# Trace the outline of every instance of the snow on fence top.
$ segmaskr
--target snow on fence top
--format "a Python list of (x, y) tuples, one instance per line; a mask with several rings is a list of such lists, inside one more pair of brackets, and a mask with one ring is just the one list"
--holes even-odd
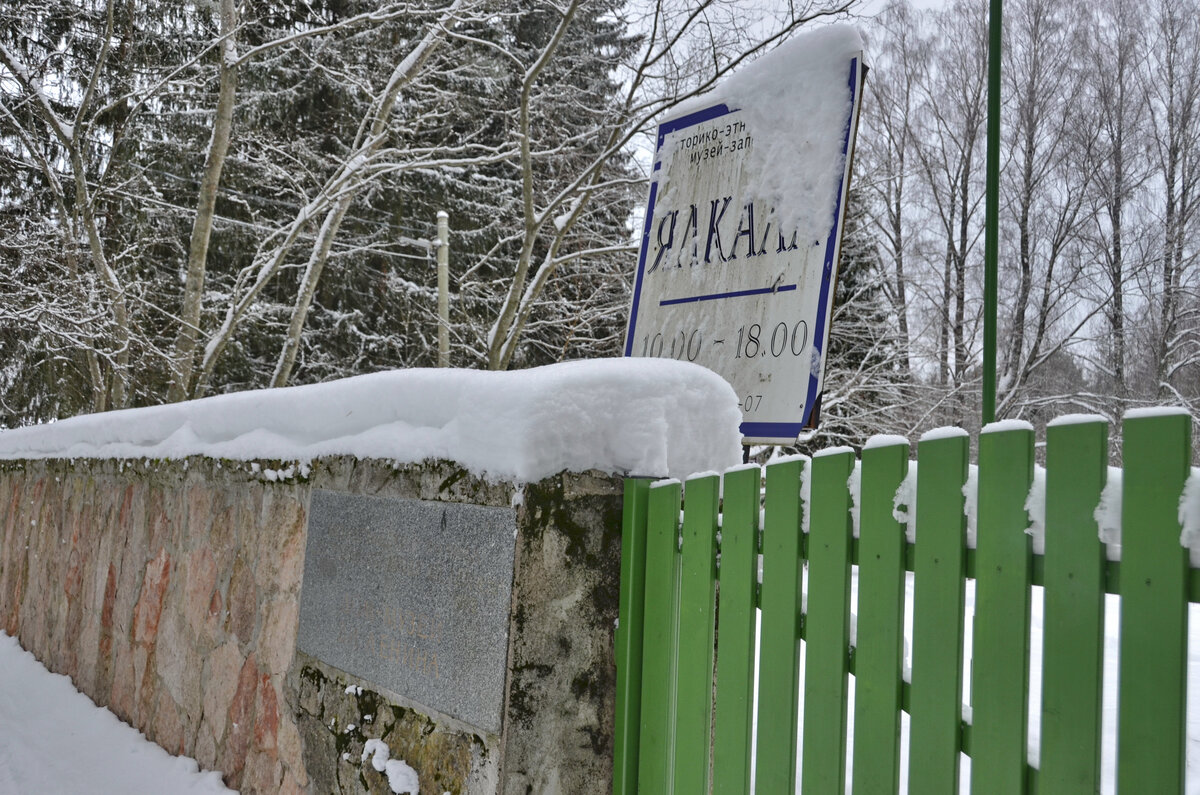
[(719, 376), (697, 365), (668, 359), (620, 359), (571, 362), (509, 373), (453, 369), (418, 369), (382, 372), (320, 384), (228, 394), (188, 402), (82, 416), (49, 424), (0, 432), (0, 459), (71, 458), (181, 458), (194, 455), (241, 460), (310, 460), (322, 456), (343, 455), (408, 462), (436, 459), (452, 460), (481, 476), (531, 482), (562, 471), (598, 470), (616, 473), (681, 477), (697, 471), (726, 468), (740, 462), (740, 411), (734, 390)]

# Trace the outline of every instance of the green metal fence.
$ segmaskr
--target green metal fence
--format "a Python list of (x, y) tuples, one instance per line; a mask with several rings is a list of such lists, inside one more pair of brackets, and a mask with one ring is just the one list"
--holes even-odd
[[(852, 534), (850, 477), (856, 462), (849, 450), (770, 464), (763, 479), (757, 466), (655, 484), (631, 479), (626, 483), (620, 615), (617, 637), (618, 683), (614, 792), (739, 795), (750, 791), (752, 765), (758, 795), (794, 793), (799, 762), (801, 792), (819, 795), (844, 792), (849, 767), (854, 793), (895, 793), (901, 789), (901, 712), (910, 714), (908, 793), (956, 793), (961, 752), (971, 757), (971, 791), (978, 793), (1093, 793), (1099, 791), (1105, 593), (1120, 595), (1117, 749), (1117, 788), (1122, 793), (1183, 793), (1188, 601), (1200, 601), (1200, 577), (1180, 544), (1179, 503), (1191, 461), (1191, 418), (1176, 414), (1135, 417), (1124, 422), (1121, 561), (1108, 561), (1094, 515), (1107, 477), (1108, 427), (1102, 420), (1053, 424), (1046, 433), (1045, 552), (1033, 554), (1026, 503), (1034, 473), (1034, 433), (1021, 427), (982, 433), (978, 440), (977, 543), (968, 549), (964, 505), (970, 440), (966, 434), (935, 434), (917, 444), (916, 542), (909, 544), (892, 502), (909, 469), (910, 448), (904, 442), (869, 446), (861, 456), (858, 538)], [(1040, 763), (1036, 770), (1027, 763), (1032, 587), (1044, 586)], [(969, 722), (963, 715), (964, 596), (969, 579), (975, 589)], [(903, 671), (905, 582), (913, 571), (911, 677)], [(854, 674), (853, 759), (846, 763), (849, 675)], [(751, 753), (756, 630), (759, 674), (756, 749)], [(851, 642), (851, 586), (853, 565), (858, 565), (856, 643)], [(802, 471), (809, 466), (808, 533), (802, 530)], [(804, 682), (798, 674), (802, 639), (807, 646)], [(803, 717), (803, 746), (798, 755), (797, 724)]]

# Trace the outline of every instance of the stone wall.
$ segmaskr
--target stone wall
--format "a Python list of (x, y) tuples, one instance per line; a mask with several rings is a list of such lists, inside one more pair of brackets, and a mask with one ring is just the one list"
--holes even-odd
[[(366, 740), (379, 738), (420, 773), (422, 793), (596, 793), (610, 789), (614, 703), (613, 631), (618, 608), (620, 481), (599, 475), (562, 475), (524, 488), (478, 480), (449, 463), (405, 466), (337, 458), (314, 462), (311, 469), (193, 458), (181, 461), (37, 461), (0, 464), (0, 626), (52, 669), (71, 676), (77, 687), (173, 753), (194, 756), (203, 767), (221, 770), (228, 785), (244, 792), (389, 792), (385, 778), (361, 757)], [(504, 711), (500, 735), (483, 732), (297, 651), (296, 640), (311, 489), (517, 508), (517, 533)]]
[(247, 467), (197, 460), (171, 463), (54, 461), (7, 465), (0, 475), (0, 508), (3, 512), (0, 554), (0, 625), (53, 671), (71, 676), (77, 687), (172, 753), (194, 756), (202, 767), (223, 770), (228, 785), (249, 792), (303, 792), (308, 782), (296, 723), (288, 718), (283, 686), (294, 648), (305, 538), (306, 487), (299, 483), (266, 483)]

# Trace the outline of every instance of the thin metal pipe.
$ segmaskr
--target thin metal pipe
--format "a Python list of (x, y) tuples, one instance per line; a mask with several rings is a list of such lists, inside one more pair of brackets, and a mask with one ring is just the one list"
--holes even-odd
[(1002, 0), (990, 0), (988, 64), (985, 231), (984, 269), (984, 329), (982, 423), (986, 424), (995, 421), (996, 395), (997, 295), (1000, 113), (1002, 38)]

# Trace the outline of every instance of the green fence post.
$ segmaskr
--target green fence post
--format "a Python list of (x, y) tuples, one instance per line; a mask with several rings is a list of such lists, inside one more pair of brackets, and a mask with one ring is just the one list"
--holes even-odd
[(753, 706), (753, 673), (756, 615), (755, 598), (758, 554), (757, 545), (761, 474), (757, 466), (728, 471), (725, 475), (720, 550), (717, 671), (716, 675), (713, 792), (723, 795), (749, 795)]
[(976, 583), (972, 665), (972, 792), (1020, 794), (1025, 791), (1027, 755), (1029, 636), (1032, 569), (1031, 537), (1025, 532), (1030, 523), (1025, 507), (1033, 477), (1033, 427), (995, 431), (986, 427), (979, 437), (978, 517), (975, 562)]
[(1184, 791), (1184, 760), (1187, 653), (1187, 551), (1180, 544), (1178, 505), (1191, 460), (1191, 417), (1181, 410), (1173, 415), (1128, 413), (1124, 423), (1122, 524), (1120, 673), (1118, 711), (1118, 791), (1164, 794)]
[(638, 756), (638, 792), (644, 795), (672, 793), (673, 758), (675, 723), (674, 686), (677, 670), (679, 554), (677, 550), (681, 487), (677, 481), (666, 481), (651, 486), (648, 499), (646, 556), (640, 744)]
[(853, 773), (853, 792), (857, 795), (892, 795), (899, 791), (899, 748), (902, 693), (903, 622), (905, 593), (905, 527), (893, 517), (893, 497), (908, 472), (909, 450), (907, 441), (875, 445), (869, 442), (862, 452), (859, 509), (860, 513), (857, 636), (855, 656), (855, 713)]
[(804, 719), (801, 783), (803, 795), (820, 795), (845, 792), (845, 738), (847, 705), (850, 608), (851, 528), (850, 505), (847, 481), (854, 467), (854, 452), (834, 450), (820, 452), (813, 458), (808, 553), (807, 614), (805, 624), (806, 645)]
[(803, 459), (790, 459), (767, 466), (763, 548), (763, 576), (761, 594), (761, 625), (756, 762), (756, 794), (761, 795), (794, 795), (796, 770), (799, 655), (798, 621), (800, 606), (802, 555), (801, 503), (799, 495)]
[(1105, 592), (1104, 577), (1105, 552), (1093, 514), (1106, 481), (1108, 423), (1096, 416), (1091, 422), (1052, 421), (1047, 428), (1046, 475), (1046, 531), (1044, 561), (1044, 636), (1039, 789), (1044, 793), (1099, 793)]
[(707, 793), (709, 788), (715, 630), (716, 542), (719, 478), (715, 475), (691, 478), (685, 484), (681, 560), (678, 656), (675, 699), (676, 715), (673, 786), (676, 793)]
[(941, 431), (927, 433), (918, 444), (917, 527), (914, 569), (914, 611), (910, 734), (909, 793), (957, 793), (961, 737), (962, 681), (962, 639), (964, 611), (965, 529), (963, 486), (966, 479), (969, 443), (965, 430), (953, 435)]
[(619, 615), (615, 641), (615, 651), (617, 675), (614, 738), (614, 766), (613, 795), (636, 795), (640, 721), (646, 542), (649, 480), (629, 478), (625, 479), (621, 545), (621, 575), (619, 595)]

